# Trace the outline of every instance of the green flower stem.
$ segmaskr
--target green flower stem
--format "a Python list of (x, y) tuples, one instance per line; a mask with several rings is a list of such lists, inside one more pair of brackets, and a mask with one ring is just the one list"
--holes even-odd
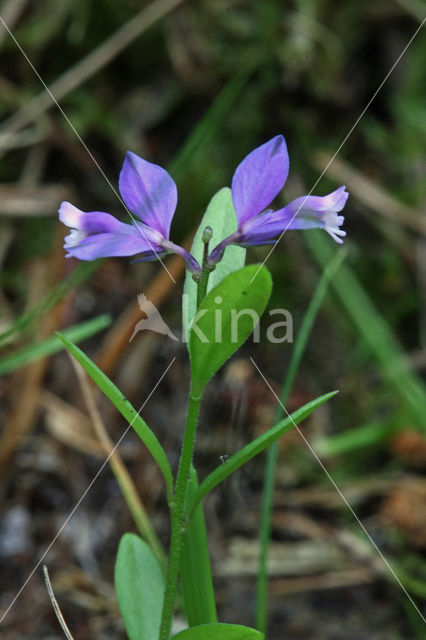
[[(201, 503), (189, 519), (186, 510), (187, 527), (184, 535), (181, 559), (181, 567), (180, 578), (185, 612), (189, 626), (193, 626), (218, 622), (215, 597), (203, 507)], [(203, 231), (204, 252), (202, 266), (202, 276), (198, 284), (197, 295), (197, 308), (199, 307), (207, 292), (208, 279), (211, 271), (207, 264), (208, 254), (208, 245), (212, 235), (212, 228), (208, 226)], [(198, 482), (197, 473), (191, 464), (190, 479), (187, 489), (187, 495), (186, 506), (198, 488)]]
[(200, 278), (198, 282), (197, 293), (197, 309), (205, 297), (207, 293), (207, 289), (209, 276), (211, 272), (215, 268), (208, 264), (209, 246), (209, 241), (211, 237), (211, 227), (206, 227), (203, 233), (204, 250), (203, 253), (202, 270)]
[[(266, 634), (267, 628), (267, 587), (268, 577), (267, 562), (271, 533), (272, 502), (276, 471), (278, 448), (278, 442), (274, 442), (268, 449), (265, 470), (262, 499), (260, 533), (259, 568), (258, 566), (257, 589), (256, 626), (262, 632)], [(315, 320), (324, 298), (330, 281), (337, 270), (346, 254), (341, 250), (328, 265), (314, 293), (304, 317), (293, 351), (289, 367), (280, 396), (281, 402), (278, 406), (275, 415), (275, 422), (279, 422), (283, 416), (285, 406), (295, 379)]]
[[(184, 541), (184, 536), (187, 526), (185, 508), (191, 474), (193, 470), (192, 461), (196, 429), (202, 397), (201, 395), (193, 396), (191, 383), (187, 418), (180, 460), (175, 486), (174, 498), (171, 504), (171, 536), (166, 581), (159, 640), (169, 640), (182, 556)], [(207, 226), (203, 233), (204, 249), (202, 271), (197, 290), (197, 308), (206, 295), (209, 276), (211, 271), (207, 264), (208, 254), (208, 246), (211, 235), (211, 229)], [(210, 568), (210, 563), (207, 552), (207, 561), (205, 555), (202, 562)], [(206, 584), (211, 577), (211, 571), (204, 576)], [(215, 605), (209, 601), (210, 611), (215, 613)], [(208, 585), (206, 592), (212, 594), (213, 588)], [(202, 530), (199, 534), (202, 538)], [(200, 544), (201, 549), (204, 544)]]
[(169, 640), (180, 566), (183, 541), (183, 535), (185, 531), (185, 501), (189, 479), (195, 438), (195, 434), (201, 401), (201, 397), (195, 397), (190, 393), (186, 425), (182, 449), (176, 481), (174, 498), (171, 509), (171, 538), (165, 591), (159, 640)]

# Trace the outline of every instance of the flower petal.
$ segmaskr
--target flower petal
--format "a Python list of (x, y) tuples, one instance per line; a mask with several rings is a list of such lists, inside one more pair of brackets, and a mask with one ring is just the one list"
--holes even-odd
[(239, 243), (244, 244), (264, 244), (268, 241), (279, 236), (287, 230), (322, 228), (326, 230), (336, 242), (342, 243), (341, 237), (347, 234), (340, 228), (344, 221), (344, 217), (336, 214), (344, 208), (348, 195), (343, 186), (326, 196), (305, 196), (296, 199), (282, 209), (275, 211), (269, 211), (259, 215), (246, 222), (241, 228), (241, 237)]
[(117, 231), (124, 226), (128, 227), (131, 225), (125, 225), (113, 216), (107, 213), (95, 211), (91, 212), (83, 212), (69, 202), (62, 202), (59, 209), (59, 219), (67, 226), (77, 230), (85, 232), (87, 234), (93, 233), (112, 232)]
[(283, 135), (278, 135), (256, 149), (246, 156), (237, 168), (232, 179), (232, 195), (239, 226), (268, 207), (277, 194), (281, 191), (287, 178), (289, 167), (289, 159), (286, 145)]
[[(333, 192), (325, 196), (305, 196), (297, 198), (288, 205), (282, 210), (289, 219), (294, 218), (291, 224), (297, 224), (298, 219), (311, 219), (321, 218), (325, 213), (330, 212), (336, 213), (341, 211), (344, 207), (349, 194), (345, 191), (345, 186), (342, 186)], [(289, 228), (306, 228), (305, 226), (292, 226)]]
[(135, 230), (135, 234), (103, 233), (88, 236), (79, 243), (74, 246), (65, 246), (68, 252), (68, 254), (81, 260), (94, 260), (98, 258), (130, 256), (143, 252), (152, 251), (155, 256), (153, 249), (158, 250), (158, 255), (164, 251), (161, 247), (153, 247)]
[(191, 272), (194, 276), (201, 276), (201, 268), (198, 262), (187, 250), (180, 246), (168, 240), (162, 242), (162, 246), (165, 251), (173, 253), (180, 255), (183, 259), (185, 263), (187, 270)]
[(125, 203), (129, 210), (140, 218), (144, 223), (160, 232), (165, 238), (169, 237), (170, 224), (177, 205), (177, 188), (171, 176), (162, 168), (141, 158), (132, 152), (127, 151), (119, 179), (119, 189)]

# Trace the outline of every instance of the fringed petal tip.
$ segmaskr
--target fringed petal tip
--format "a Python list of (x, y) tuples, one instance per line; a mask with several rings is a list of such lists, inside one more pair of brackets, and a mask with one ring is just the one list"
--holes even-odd
[(71, 229), (70, 233), (64, 238), (64, 248), (66, 249), (77, 246), (81, 242), (87, 237), (86, 233), (78, 229)]
[(339, 244), (343, 244), (342, 238), (347, 235), (346, 231), (340, 228), (343, 224), (345, 219), (344, 216), (339, 215), (334, 212), (329, 212), (323, 216), (324, 229), (332, 238), (335, 242)]

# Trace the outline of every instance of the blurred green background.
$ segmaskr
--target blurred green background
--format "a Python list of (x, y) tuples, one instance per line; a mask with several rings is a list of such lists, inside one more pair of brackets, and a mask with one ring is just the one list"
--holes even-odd
[[(426, 47), (424, 33), (420, 30), (364, 114), (364, 110), (426, 16), (422, 0), (328, 0), (196, 1), (2, 0), (0, 15), (61, 106), (61, 114), (14, 40), (0, 23), (0, 261), (2, 434), (0, 440), (4, 540), (26, 531), (22, 547), (0, 546), (5, 569), (0, 605), (4, 611), (33, 565), (96, 470), (96, 461), (51, 427), (53, 406), (45, 398), (45, 391), (78, 405), (79, 392), (64, 354), (40, 360), (51, 353), (43, 341), (54, 333), (108, 312), (114, 319), (149, 286), (162, 290), (158, 278), (159, 265), (130, 265), (126, 259), (81, 265), (63, 259), (62, 239), (66, 232), (56, 220), (59, 201), (67, 198), (84, 210), (100, 209), (125, 218), (114, 191), (126, 148), (169, 169), (178, 184), (179, 202), (171, 237), (180, 244), (192, 234), (212, 194), (230, 182), (236, 166), (249, 151), (276, 134), (284, 133), (290, 154), (290, 175), (283, 192), (283, 203), (310, 192), (322, 196), (344, 183), (351, 195), (345, 208), (347, 239), (342, 250), (321, 232), (287, 232), (267, 262), (276, 283), (270, 306), (290, 309), (296, 331), (323, 270), (337, 251), (345, 251), (345, 260), (332, 280), (290, 401), (291, 409), (320, 393), (339, 387), (341, 393), (306, 429), (311, 442), (420, 608), (426, 597), (426, 481), (426, 384), (426, 221), (425, 217)], [(282, 448), (276, 502), (285, 522), (275, 521), (275, 542), (297, 542), (329, 536), (332, 545), (343, 531), (353, 536), (342, 545), (355, 563), (333, 584), (333, 567), (273, 579), (270, 639), (426, 638), (426, 627), (344, 508), (313, 457), (296, 439)], [(62, 550), (62, 582), (57, 583), (77, 638), (122, 638), (111, 587), (114, 546), (121, 531), (113, 530), (105, 551), (106, 562)], [(251, 352), (278, 389), (282, 381), (292, 347), (263, 344), (245, 348), (233, 370), (230, 366), (209, 396), (213, 425), (231, 423), (242, 440), (268, 423), (275, 399), (259, 399), (258, 387), (244, 367)], [(149, 390), (174, 346), (154, 342), (121, 359), (107, 354), (106, 339), (97, 334), (82, 345), (87, 352), (109, 362), (111, 375), (136, 403)], [(12, 609), (5, 623), (5, 638), (40, 638), (56, 632), (40, 578), (21, 596), (30, 613), (20, 616)], [(243, 501), (234, 509), (254, 509), (253, 521), (226, 529), (216, 504), (212, 537), (217, 552), (234, 534), (255, 542), (262, 467), (261, 460), (252, 483), (242, 479)], [(223, 619), (251, 624), (253, 581), (222, 573), (217, 567)], [(162, 314), (173, 329), (179, 328), (181, 281), (161, 296)], [(60, 478), (61, 456), (81, 480), (70, 487), (62, 476), (64, 498), (49, 495), (48, 485)], [(96, 586), (69, 581), (75, 564), (104, 585), (100, 610), (94, 604)], [(186, 393), (177, 375), (163, 394), (179, 417)], [(167, 407), (154, 407), (151, 420), (167, 435)], [(146, 481), (137, 458), (123, 452), (141, 488)], [(263, 261), (269, 250), (262, 247), (248, 252), (249, 261)], [(106, 327), (102, 318), (94, 328), (82, 328), (81, 340)], [(201, 460), (208, 460), (212, 437), (207, 427)], [(188, 372), (184, 348), (177, 352), (184, 379)], [(156, 501), (145, 488), (141, 492), (154, 511)], [(236, 418), (235, 403), (240, 406), (244, 395), (245, 413)], [(42, 601), (43, 607), (34, 627), (35, 603)], [(97, 501), (82, 508), (95, 515)], [(305, 522), (323, 527), (315, 535)], [(120, 423), (113, 425), (112, 437), (120, 434)], [(168, 525), (160, 519), (158, 526), (164, 535)], [(169, 434), (170, 456), (176, 443)]]

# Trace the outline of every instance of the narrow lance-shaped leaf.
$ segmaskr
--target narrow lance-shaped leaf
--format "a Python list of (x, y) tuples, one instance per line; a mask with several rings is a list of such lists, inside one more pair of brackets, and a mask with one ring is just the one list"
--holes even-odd
[(272, 279), (266, 267), (254, 264), (229, 274), (205, 296), (198, 310), (190, 333), (189, 348), (192, 371), (192, 393), (196, 396), (201, 395), (205, 386), (229, 357), (246, 341), (263, 314), (272, 290)]
[[(199, 504), (195, 510), (187, 527), (184, 535), (181, 559), (181, 571), (180, 576), (185, 614), (190, 627), (210, 623), (218, 622), (209, 555), (206, 527), (203, 510), (203, 505)], [(199, 487), (196, 470), (191, 466), (190, 478), (188, 489), (188, 500), (193, 496)]]
[(140, 538), (134, 534), (126, 533), (121, 539), (118, 551), (115, 568), (115, 584), (119, 606), (127, 633), (130, 640), (153, 640), (158, 638), (164, 594), (165, 585), (161, 566), (148, 545)]
[(164, 477), (167, 487), (168, 497), (170, 500), (173, 490), (173, 478), (170, 465), (164, 450), (155, 435), (131, 404), (114, 384), (97, 366), (90, 358), (75, 345), (64, 337), (65, 336), (57, 332), (57, 334), (67, 349), (77, 360), (96, 384), (111, 401), (117, 409), (128, 422), (136, 432), (151, 454), (157, 463)]
[(240, 625), (220, 623), (213, 623), (192, 627), (184, 630), (175, 635), (172, 640), (264, 640), (264, 634), (254, 629)]
[(318, 407), (338, 393), (338, 391), (334, 391), (321, 396), (306, 404), (286, 418), (244, 447), (206, 477), (189, 504), (188, 511), (190, 514), (200, 501), (219, 484), (235, 471), (268, 447), (268, 446), (306, 418)]
[[(213, 231), (211, 243), (214, 246), (233, 233), (237, 228), (237, 220), (232, 200), (231, 188), (224, 187), (213, 196), (208, 206), (197, 231), (191, 249), (191, 253), (202, 265), (204, 246), (202, 239), (203, 231), (208, 225)], [(225, 252), (224, 256), (210, 275), (208, 285), (208, 292), (218, 284), (230, 273), (243, 267), (245, 263), (246, 249), (238, 246), (229, 246)], [(189, 326), (196, 313), (197, 305), (197, 284), (192, 278), (191, 273), (187, 272), (184, 286), (183, 311), (184, 330), (188, 334)]]

